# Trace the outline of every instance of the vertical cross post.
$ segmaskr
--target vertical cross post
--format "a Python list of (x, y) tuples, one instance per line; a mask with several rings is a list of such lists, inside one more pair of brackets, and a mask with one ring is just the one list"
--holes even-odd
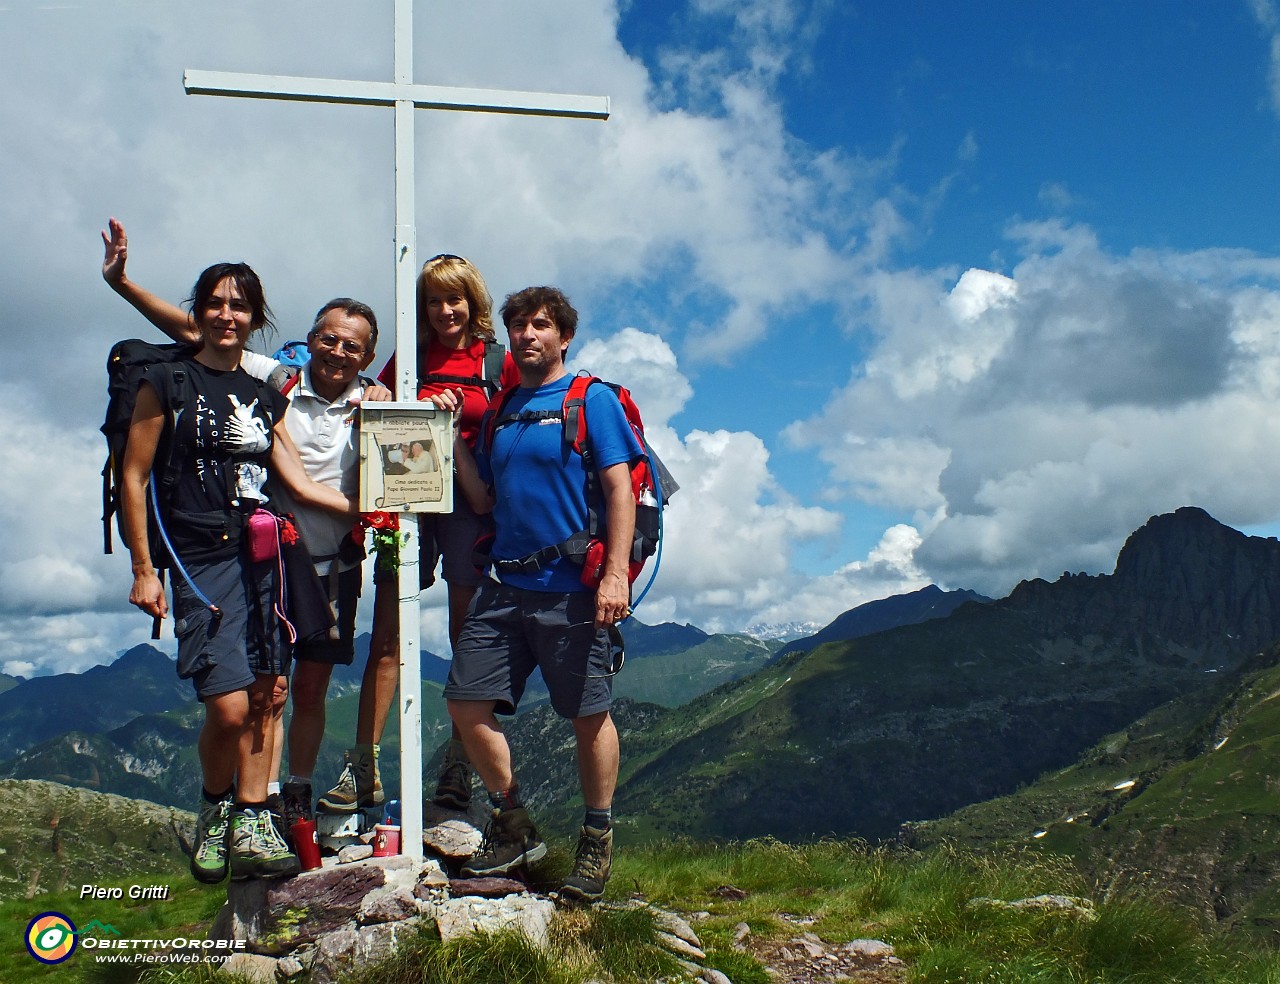
[[(395, 0), (393, 78), (391, 83), (317, 78), (302, 78), (190, 70), (183, 73), (186, 93), (297, 101), (389, 106), (394, 109), (395, 217), (394, 243), (397, 365), (395, 399), (412, 402), (417, 394), (417, 349), (414, 124), (414, 108), (607, 120), (609, 113), (608, 97), (567, 95), (420, 85), (413, 84), (413, 0)], [(419, 648), (419, 525), (415, 514), (401, 514), (402, 548), (399, 575), (399, 598), (402, 851), (416, 858), (423, 857), (422, 816), (421, 676)]]
[[(421, 731), (420, 592), (420, 525), (416, 514), (406, 513), (401, 516), (400, 566), (398, 571), (400, 671), (399, 676), (401, 796), (401, 850), (417, 859), (423, 857), (422, 748)], [(397, 375), (395, 393), (398, 400), (413, 401), (417, 394), (416, 278), (414, 104), (410, 98), (397, 98), (394, 107), (395, 202), (395, 280)], [(395, 85), (402, 87), (413, 84), (412, 0), (395, 0), (393, 75)]]

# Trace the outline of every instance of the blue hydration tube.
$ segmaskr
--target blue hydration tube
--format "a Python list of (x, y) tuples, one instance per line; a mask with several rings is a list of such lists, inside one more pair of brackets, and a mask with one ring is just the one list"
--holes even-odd
[(157, 528), (175, 568), (180, 574), (196, 596), (210, 610), (213, 620), (214, 632), (223, 617), (223, 612), (200, 590), (182, 564), (170, 541), (162, 519), (158, 499), (154, 470), (150, 473), (149, 490)]

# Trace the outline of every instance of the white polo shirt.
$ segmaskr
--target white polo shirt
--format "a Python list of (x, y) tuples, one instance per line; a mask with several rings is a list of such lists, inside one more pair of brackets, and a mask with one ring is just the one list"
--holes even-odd
[[(351, 496), (358, 495), (359, 481), (358, 412), (364, 386), (358, 377), (338, 399), (331, 402), (318, 395), (312, 387), (309, 362), (300, 372), (286, 396), (290, 403), (285, 419), (286, 427), (297, 448), (307, 475), (315, 481)], [(314, 559), (317, 572), (326, 575), (343, 539), (352, 528), (354, 519), (294, 503), (284, 488), (276, 488), (277, 495), (296, 518), (303, 539)], [(357, 562), (342, 564), (340, 570), (351, 569)]]

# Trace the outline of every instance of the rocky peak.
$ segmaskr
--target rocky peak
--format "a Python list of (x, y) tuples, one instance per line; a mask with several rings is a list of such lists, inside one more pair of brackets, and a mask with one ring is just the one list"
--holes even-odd
[(1250, 537), (1224, 525), (1198, 507), (1183, 507), (1171, 513), (1154, 516), (1128, 538), (1118, 557), (1113, 576), (1065, 575), (1052, 585), (1042, 581), (1023, 582), (1007, 599), (1009, 607), (1053, 609), (1066, 620), (1089, 627), (1123, 628), (1125, 624), (1149, 634), (1227, 657), (1247, 656), (1280, 638), (1280, 542), (1270, 538)]

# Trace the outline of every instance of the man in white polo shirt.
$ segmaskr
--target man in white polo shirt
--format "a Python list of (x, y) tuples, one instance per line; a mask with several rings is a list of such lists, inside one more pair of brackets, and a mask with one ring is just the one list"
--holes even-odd
[[(359, 374), (373, 360), (377, 334), (376, 318), (369, 306), (349, 298), (336, 298), (321, 308), (307, 337), (310, 360), (288, 380), (280, 379), (287, 367), (278, 368), (271, 378), (291, 401), (284, 421), (297, 447), (307, 474), (314, 480), (357, 496), (359, 476), (358, 409), (370, 380)], [(351, 522), (289, 501), (287, 494), (280, 490), (275, 493), (290, 506), (320, 576), (328, 585), (331, 604), (336, 604), (337, 626), (329, 639), (300, 641), (295, 648), (295, 668), (291, 684), (293, 711), (288, 734), (289, 778), (281, 789), (286, 827), (301, 817), (311, 818), (313, 806), (312, 776), (324, 732), (327, 689), (334, 664), (350, 665), (354, 658), (356, 607), (361, 588), (363, 548), (351, 541)]]

